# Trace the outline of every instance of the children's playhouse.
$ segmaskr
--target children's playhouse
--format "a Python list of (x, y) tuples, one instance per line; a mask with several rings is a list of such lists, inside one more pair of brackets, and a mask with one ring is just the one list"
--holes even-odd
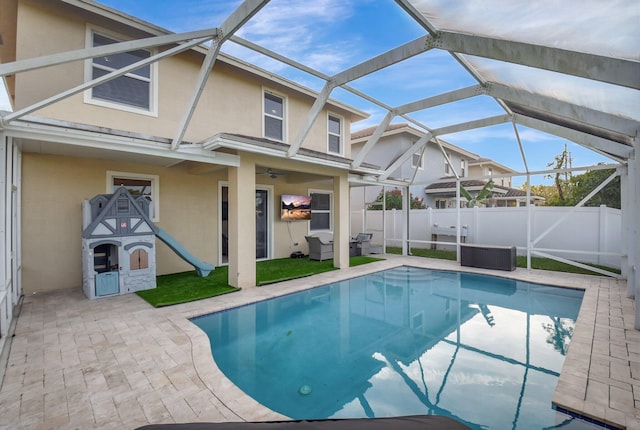
[(150, 200), (145, 196), (132, 196), (125, 187), (120, 187), (112, 194), (102, 194), (82, 202), (83, 225), (82, 244), (83, 290), (89, 299), (128, 293), (156, 287), (156, 236), (160, 239), (182, 258), (194, 266), (199, 276), (207, 276), (215, 267), (199, 260), (186, 251), (175, 239), (154, 224), (149, 217)]

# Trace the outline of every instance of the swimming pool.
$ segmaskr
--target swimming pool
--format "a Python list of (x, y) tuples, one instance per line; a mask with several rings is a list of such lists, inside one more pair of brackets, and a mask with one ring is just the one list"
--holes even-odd
[(431, 413), (453, 417), (474, 428), (599, 428), (552, 409), (551, 400), (582, 300), (583, 292), (482, 275), (401, 267), (281, 297), (192, 319), (209, 337), (216, 364), (230, 380), (257, 401), (273, 410), (296, 419), (352, 417), (377, 417)]

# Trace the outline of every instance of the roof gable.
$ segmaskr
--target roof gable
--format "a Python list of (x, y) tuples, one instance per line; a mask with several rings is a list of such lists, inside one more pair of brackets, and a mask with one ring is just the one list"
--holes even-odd
[(83, 238), (99, 238), (156, 234), (158, 229), (148, 216), (149, 200), (144, 196), (133, 197), (124, 186), (120, 186), (111, 194), (105, 194), (97, 195), (89, 201), (91, 213), (91, 222), (84, 230), (82, 234)]

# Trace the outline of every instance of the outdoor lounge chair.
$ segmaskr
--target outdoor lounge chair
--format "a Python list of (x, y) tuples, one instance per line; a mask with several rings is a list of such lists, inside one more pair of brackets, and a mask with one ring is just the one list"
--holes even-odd
[(306, 236), (305, 237), (309, 245), (309, 260), (317, 260), (321, 261), (333, 258), (333, 244), (332, 235), (322, 234), (316, 234), (318, 235)]
[(382, 253), (382, 246), (372, 245), (371, 240), (373, 236), (373, 233), (360, 233), (353, 239), (357, 242), (357, 246), (360, 250), (359, 255), (365, 255)]

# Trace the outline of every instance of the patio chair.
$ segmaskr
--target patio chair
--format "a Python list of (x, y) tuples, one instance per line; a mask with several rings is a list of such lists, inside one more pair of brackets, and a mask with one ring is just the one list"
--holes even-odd
[(354, 239), (357, 243), (357, 245), (360, 250), (360, 255), (378, 254), (382, 254), (382, 246), (376, 245), (371, 244), (371, 240), (373, 237), (373, 233), (359, 233)]
[(324, 235), (314, 235), (310, 236), (304, 236), (309, 245), (309, 260), (317, 260), (321, 261), (333, 258), (333, 243), (332, 236)]
[(373, 233), (360, 233), (353, 239), (357, 242), (357, 246), (360, 250), (359, 255), (363, 255), (374, 254), (382, 253), (382, 246), (372, 245), (371, 240), (373, 236)]

